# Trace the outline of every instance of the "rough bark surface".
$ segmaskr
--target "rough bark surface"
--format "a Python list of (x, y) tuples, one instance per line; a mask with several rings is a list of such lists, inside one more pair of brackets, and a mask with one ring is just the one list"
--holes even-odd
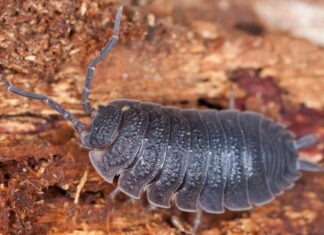
[[(237, 98), (237, 108), (253, 110), (275, 119), (296, 133), (297, 137), (313, 132), (320, 136), (317, 145), (302, 152), (300, 156), (315, 162), (323, 162), (324, 150), (324, 49), (303, 39), (293, 37), (287, 33), (268, 30), (261, 24), (253, 12), (256, 0), (242, 1), (190, 1), (135, 0), (125, 3), (119, 43), (108, 57), (98, 66), (93, 85), (91, 99), (94, 104), (103, 104), (115, 98), (129, 98), (181, 107), (202, 108), (228, 108), (227, 95), (233, 90)], [(176, 208), (149, 210), (145, 199), (135, 203), (130, 202), (126, 196), (120, 194), (113, 202), (107, 197), (115, 187), (104, 182), (91, 166), (88, 158), (87, 151), (79, 147), (79, 140), (69, 125), (51, 109), (41, 103), (7, 93), (4, 86), (0, 86), (0, 234), (181, 234), (181, 230), (189, 230), (195, 215), (179, 212)], [(117, 1), (78, 1), (60, 0), (46, 1), (36, 0), (20, 1), (0, 0), (0, 73), (18, 87), (50, 96), (88, 124), (90, 120), (81, 110), (80, 97), (87, 64), (100, 50), (112, 33)], [(295, 186), (270, 204), (245, 212), (227, 212), (222, 215), (204, 215), (200, 227), (200, 234), (321, 234), (324, 230), (324, 174), (305, 174)]]

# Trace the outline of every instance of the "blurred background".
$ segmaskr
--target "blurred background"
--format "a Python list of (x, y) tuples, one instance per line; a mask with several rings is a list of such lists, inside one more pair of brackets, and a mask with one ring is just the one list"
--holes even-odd
[[(187, 0), (133, 0), (125, 2), (119, 42), (108, 57), (98, 65), (94, 79), (91, 97), (93, 104), (105, 104), (115, 98), (137, 99), (185, 108), (214, 109), (228, 109), (228, 94), (234, 91), (237, 109), (259, 112), (283, 124), (298, 137), (311, 133), (317, 134), (320, 138), (316, 145), (301, 152), (301, 157), (314, 162), (323, 163), (324, 147), (324, 0), (287, 0), (283, 1), (257, 0), (203, 0), (199, 1)], [(188, 213), (180, 213), (176, 208), (149, 210), (144, 196), (140, 202), (130, 203), (125, 195), (119, 195), (112, 203), (107, 197), (116, 185), (106, 184), (90, 165), (87, 151), (80, 148), (80, 142), (70, 126), (52, 110), (41, 103), (7, 93), (5, 87), (0, 84), (0, 233), (7, 234), (180, 234), (189, 232), (194, 216)], [(54, 0), (50, 1), (33, 0), (21, 1), (0, 0), (0, 73), (18, 87), (50, 96), (88, 124), (91, 120), (82, 113), (80, 98), (87, 65), (96, 56), (112, 34), (115, 15), (119, 1)], [(322, 234), (324, 230), (324, 174), (305, 174), (294, 187), (272, 203), (246, 212), (227, 212), (222, 215), (203, 215), (200, 234)]]

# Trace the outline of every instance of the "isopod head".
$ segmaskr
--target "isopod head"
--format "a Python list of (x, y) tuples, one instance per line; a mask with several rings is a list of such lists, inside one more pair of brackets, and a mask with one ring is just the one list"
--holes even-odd
[(116, 136), (121, 117), (121, 112), (122, 112), (119, 108), (112, 105), (107, 106), (103, 106), (99, 105), (97, 112), (94, 117), (89, 131), (85, 131), (81, 133), (81, 139), (82, 143), (85, 147), (94, 148), (101, 148), (109, 146), (112, 143)]

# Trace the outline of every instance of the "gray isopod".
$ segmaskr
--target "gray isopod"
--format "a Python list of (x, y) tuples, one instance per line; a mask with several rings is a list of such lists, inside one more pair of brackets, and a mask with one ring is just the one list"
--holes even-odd
[(233, 109), (219, 111), (213, 110), (189, 110), (130, 100), (115, 100), (105, 106), (98, 106), (98, 110), (92, 110), (89, 99), (91, 82), (94, 74), (96, 64), (104, 58), (117, 42), (122, 13), (122, 6), (118, 9), (114, 29), (114, 34), (100, 54), (90, 64), (88, 68), (82, 96), (82, 102), (85, 113), (93, 116), (92, 126), (88, 127), (79, 121), (69, 112), (53, 100), (47, 97), (19, 89), (12, 85), (2, 75), (0, 78), (12, 93), (42, 101), (57, 111), (66, 119), (71, 122), (76, 132), (80, 134), (83, 146), (91, 149), (89, 156), (92, 164), (97, 171), (107, 182), (112, 183), (115, 177), (119, 175), (117, 191), (121, 191), (133, 198), (139, 199), (142, 193), (146, 191), (148, 200), (151, 204), (158, 207), (169, 208), (173, 200), (180, 211), (198, 212), (194, 232), (197, 228), (202, 210), (209, 213), (223, 213), (225, 208), (236, 211), (246, 210), (272, 201), (275, 196), (292, 187), (294, 183), (301, 175), (300, 170), (313, 171), (324, 171), (319, 165), (298, 159), (298, 149), (311, 145), (316, 139), (313, 134), (297, 140), (293, 140), (293, 135), (279, 124), (256, 113), (247, 111), (239, 112)]

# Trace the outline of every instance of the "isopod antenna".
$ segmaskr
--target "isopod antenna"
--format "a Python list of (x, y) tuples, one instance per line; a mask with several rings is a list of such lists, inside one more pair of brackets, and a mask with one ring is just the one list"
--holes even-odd
[(4, 77), (0, 75), (0, 81), (1, 81), (7, 86), (7, 90), (12, 93), (25, 97), (27, 97), (31, 99), (39, 100), (48, 105), (59, 113), (67, 120), (72, 123), (73, 128), (79, 133), (80, 133), (85, 129), (86, 125), (81, 122), (74, 117), (71, 112), (70, 112), (66, 110), (59, 104), (50, 98), (46, 96), (41, 95), (31, 92), (26, 91), (18, 88), (14, 86), (6, 79)]
[(109, 40), (105, 46), (96, 58), (92, 60), (92, 61), (88, 66), (82, 94), (82, 105), (85, 113), (88, 114), (93, 114), (94, 109), (91, 106), (89, 98), (92, 80), (93, 80), (93, 76), (96, 68), (96, 66), (100, 61), (104, 59), (106, 55), (110, 52), (119, 39), (118, 35), (122, 16), (122, 11), (123, 7), (121, 4), (117, 12), (114, 27), (114, 33)]

